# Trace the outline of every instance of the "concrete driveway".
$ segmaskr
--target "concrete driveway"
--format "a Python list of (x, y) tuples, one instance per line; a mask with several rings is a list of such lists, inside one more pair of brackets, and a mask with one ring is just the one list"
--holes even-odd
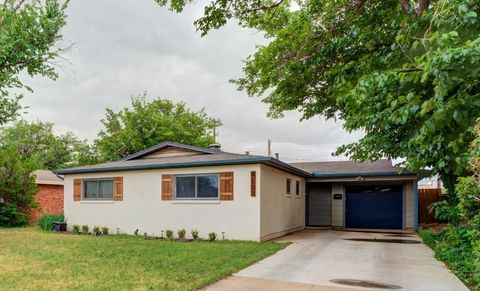
[(460, 280), (447, 269), (445, 265), (434, 258), (433, 253), (428, 247), (421, 243), (415, 244), (409, 244), (377, 241), (383, 239), (396, 241), (400, 240), (421, 241), (417, 235), (399, 236), (387, 234), (355, 232), (305, 230), (284, 237), (280, 240), (293, 242), (290, 246), (270, 257), (241, 271), (236, 274), (209, 287), (209, 290), (355, 290), (392, 290), (396, 289), (413, 290), (468, 290)]

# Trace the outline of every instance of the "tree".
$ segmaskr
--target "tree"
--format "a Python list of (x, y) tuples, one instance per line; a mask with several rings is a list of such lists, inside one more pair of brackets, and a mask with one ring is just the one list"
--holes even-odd
[(107, 161), (116, 160), (162, 142), (167, 141), (171, 141), (204, 147), (207, 146), (215, 141), (212, 132), (215, 127), (220, 125), (219, 121), (209, 117), (203, 109), (195, 112), (188, 109), (184, 103), (175, 103), (166, 99), (155, 99), (150, 102), (146, 102), (146, 94), (132, 99), (132, 108), (125, 108), (119, 112), (115, 112), (111, 109), (107, 109), (105, 118), (101, 120), (105, 128), (99, 133), (98, 138), (95, 142), (96, 147), (102, 160)]
[(29, 221), (29, 213), (36, 205), (34, 198), (38, 190), (35, 181), (35, 176), (32, 174), (35, 169), (35, 164), (21, 156), (16, 149), (0, 149), (0, 226), (14, 227), (26, 225)]
[[(264, 96), (263, 101), (270, 105), (270, 117), (281, 117), (284, 111), (297, 110), (303, 113), (303, 119), (321, 115), (328, 118), (342, 119), (346, 131), (362, 131), (366, 134), (357, 142), (339, 147), (336, 154), (345, 154), (356, 160), (376, 160), (383, 157), (406, 159), (405, 166), (412, 170), (430, 168), (440, 175), (451, 193), (458, 176), (467, 174), (468, 145), (473, 140), (473, 129), (480, 114), (480, 47), (478, 10), (480, 6), (479, 0), (439, 0), (435, 1), (387, 0), (383, 1), (363, 0), (313, 0), (299, 1), (277, 0), (214, 0), (205, 10), (205, 15), (194, 23), (203, 34), (225, 24), (228, 19), (236, 18), (242, 26), (261, 30), (270, 41), (267, 45), (259, 46), (255, 54), (246, 60), (243, 77), (232, 82), (252, 96)], [(191, 1), (170, 0), (156, 0), (160, 5), (169, 5), (172, 10), (179, 12)]]
[(97, 161), (96, 154), (90, 145), (84, 140), (80, 140), (71, 131), (61, 135), (55, 134), (52, 123), (36, 121), (31, 123), (21, 120), (11, 125), (0, 128), (0, 148), (6, 149), (13, 148), (17, 150), (23, 158), (30, 159), (35, 164), (37, 169), (56, 169), (83, 165), (93, 163)]
[(67, 1), (60, 5), (58, 0), (33, 0), (29, 1), (23, 0), (5, 0), (0, 3), (0, 125), (15, 119), (21, 107), (18, 101), (22, 98), (21, 94), (12, 96), (8, 93), (12, 89), (20, 89), (24, 88), (31, 91), (29, 87), (24, 85), (19, 78), (19, 73), (25, 71), (31, 76), (39, 75), (48, 77), (55, 80), (57, 76), (53, 62), (64, 49), (55, 46), (62, 38), (60, 31), (65, 24)]

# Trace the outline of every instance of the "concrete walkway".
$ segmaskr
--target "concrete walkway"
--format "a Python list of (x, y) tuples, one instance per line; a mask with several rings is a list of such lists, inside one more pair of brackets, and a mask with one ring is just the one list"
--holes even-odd
[[(371, 284), (386, 284), (390, 289), (417, 290), (468, 290), (461, 281), (450, 272), (444, 264), (435, 259), (431, 250), (423, 244), (407, 244), (372, 241), (353, 241), (348, 239), (384, 239), (421, 241), (417, 235), (403, 236), (394, 236), (387, 234), (333, 231), (313, 231), (305, 230), (282, 238), (282, 240), (293, 242), (290, 246), (270, 257), (241, 271), (233, 276), (223, 280), (206, 289), (211, 290), (360, 290), (379, 290), (386, 289)], [(356, 280), (357, 285), (349, 285), (337, 284), (330, 280)]]

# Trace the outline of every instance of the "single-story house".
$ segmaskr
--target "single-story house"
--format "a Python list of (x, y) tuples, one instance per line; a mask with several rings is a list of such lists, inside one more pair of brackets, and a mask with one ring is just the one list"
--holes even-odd
[(39, 190), (36, 195), (35, 198), (38, 204), (38, 208), (35, 209), (29, 214), (33, 221), (37, 221), (43, 214), (63, 214), (64, 204), (64, 183), (63, 178), (55, 174), (48, 170), (38, 170), (34, 172), (34, 173), (37, 186)]
[(70, 224), (108, 226), (112, 232), (132, 233), (136, 230), (151, 235), (159, 235), (167, 229), (197, 229), (204, 238), (210, 231), (229, 239), (256, 240), (268, 240), (307, 227), (329, 226), (334, 228), (415, 230), (417, 226), (417, 174), (401, 172), (387, 160), (359, 164), (352, 162), (321, 162), (289, 164), (273, 157), (223, 152), (218, 146), (203, 148), (171, 142), (164, 142), (117, 161), (56, 171), (65, 177), (65, 215)]

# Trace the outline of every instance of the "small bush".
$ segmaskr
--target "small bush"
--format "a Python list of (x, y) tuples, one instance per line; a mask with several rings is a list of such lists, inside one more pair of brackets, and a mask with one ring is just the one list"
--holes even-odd
[(166, 235), (167, 239), (172, 240), (173, 240), (174, 232), (172, 230), (168, 229), (167, 231), (166, 229)]
[(110, 234), (109, 233), (109, 228), (105, 226), (103, 228), (102, 226), (102, 230), (101, 228), (103, 234), (106, 235)]
[(199, 234), (198, 230), (194, 229), (195, 230), (191, 230), (191, 234), (193, 239), (196, 240), (200, 239), (199, 238)]
[(184, 240), (186, 236), (186, 230), (184, 229), (180, 229), (180, 231), (179, 229), (177, 233), (179, 238), (179, 239)]
[(81, 228), (83, 233), (88, 233), (89, 231), (89, 226), (87, 225), (82, 225), (82, 227)]
[(65, 220), (64, 216), (63, 214), (57, 215), (47, 214), (43, 214), (45, 215), (42, 215), (38, 222), (38, 224), (42, 230), (51, 231), (53, 226), (53, 223), (56, 222), (64, 222)]
[(93, 234), (100, 234), (101, 232), (100, 227), (96, 225), (94, 226), (92, 232), (93, 230)]
[(76, 234), (80, 233), (80, 225), (76, 224), (72, 226), (72, 229), (73, 233), (77, 233)]
[(215, 232), (211, 232), (210, 234), (209, 232), (209, 240), (211, 241), (215, 241), (217, 237), (217, 234)]

